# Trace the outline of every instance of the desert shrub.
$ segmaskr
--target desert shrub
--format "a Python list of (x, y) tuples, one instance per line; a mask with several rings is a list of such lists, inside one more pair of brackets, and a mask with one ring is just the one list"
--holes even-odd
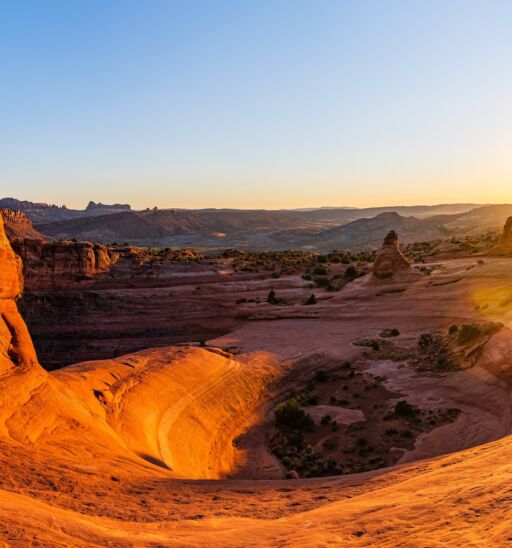
[(345, 271), (344, 276), (347, 280), (351, 281), (358, 277), (359, 274), (356, 268), (352, 265), (349, 265)]
[(474, 340), (480, 336), (481, 332), (479, 326), (475, 324), (463, 324), (460, 329), (457, 340), (458, 344), (466, 344)]
[(326, 425), (330, 423), (332, 419), (333, 418), (329, 415), (324, 415), (321, 419), (321, 421), (320, 421), (322, 425)]
[(317, 266), (313, 271), (313, 273), (314, 275), (323, 276), (327, 275), (327, 270), (325, 267), (321, 266)]
[(361, 340), (354, 341), (353, 344), (357, 346), (369, 347), (370, 348), (375, 351), (381, 350), (380, 349), (380, 345), (378, 340), (374, 339), (359, 339)]
[(423, 333), (422, 335), (421, 333), (418, 343), (419, 347), (423, 349), (431, 345), (433, 341), (433, 337), (432, 334), (428, 333)]
[(275, 291), (273, 290), (274, 289), (270, 290), (267, 296), (267, 302), (270, 304), (277, 304), (278, 302)]
[(314, 281), (318, 288), (319, 287), (324, 287), (328, 286), (330, 282), (329, 282), (328, 278), (324, 277), (318, 277), (314, 279)]
[(395, 337), (396, 337), (400, 335), (400, 331), (398, 329), (394, 328), (390, 329), (389, 328), (387, 329), (383, 329), (380, 333), (380, 337), (386, 338)]
[(394, 414), (397, 416), (406, 417), (408, 418), (415, 417), (418, 412), (418, 408), (410, 404), (405, 400), (400, 400), (395, 404)]
[(296, 399), (289, 399), (289, 400), (277, 406), (275, 413), (275, 425), (279, 428), (287, 428), (297, 430), (300, 432), (309, 432), (314, 430), (314, 419), (302, 409)]
[(450, 326), (449, 330), (449, 334), (452, 335), (456, 334), (459, 330), (458, 326), (454, 324)]
[(314, 406), (318, 405), (319, 401), (319, 398), (317, 394), (313, 393), (314, 394), (311, 394), (306, 398), (304, 403), (307, 405)]
[(328, 381), (330, 377), (328, 372), (324, 370), (319, 370), (315, 372), (314, 377), (314, 381), (317, 382), (323, 383)]
[(313, 305), (317, 303), (317, 300), (314, 294), (311, 294), (309, 298), (306, 300), (304, 304), (307, 305)]

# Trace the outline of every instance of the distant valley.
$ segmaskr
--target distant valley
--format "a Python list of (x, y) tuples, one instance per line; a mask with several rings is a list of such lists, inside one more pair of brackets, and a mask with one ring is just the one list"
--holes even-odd
[(33, 223), (35, 230), (47, 237), (59, 240), (86, 240), (107, 243), (129, 243), (135, 245), (155, 247), (193, 247), (203, 250), (210, 250), (234, 248), (250, 250), (282, 250), (291, 249), (324, 252), (334, 249), (371, 250), (379, 246), (382, 233), (398, 229), (404, 243), (442, 239), (460, 235), (499, 231), (512, 212), (512, 205), (447, 204), (428, 206), (398, 206), (363, 208), (325, 208), (301, 210), (249, 210), (215, 209), (192, 210), (152, 208), (140, 211), (133, 210), (128, 204), (107, 205), (91, 201), (84, 210), (73, 210), (57, 206), (5, 198), (0, 200), (0, 207), (23, 212)]

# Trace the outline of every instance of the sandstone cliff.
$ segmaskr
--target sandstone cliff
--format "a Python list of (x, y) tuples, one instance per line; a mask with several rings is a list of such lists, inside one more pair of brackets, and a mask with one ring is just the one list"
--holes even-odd
[(5, 233), (3, 220), (0, 215), (0, 373), (15, 367), (26, 369), (33, 367), (37, 367), (38, 363), (33, 344), (24, 321), (18, 311), (15, 301), (22, 292), (23, 282), (21, 271), (21, 261), (13, 252)]
[(86, 282), (92, 280), (97, 275), (108, 272), (110, 268), (117, 260), (118, 254), (110, 252), (107, 247), (101, 244), (88, 242), (56, 241), (44, 241), (25, 238), (13, 241), (13, 247), (23, 261), (24, 273), (27, 285), (30, 289), (57, 288), (67, 287), (71, 284), (76, 285), (77, 282)]

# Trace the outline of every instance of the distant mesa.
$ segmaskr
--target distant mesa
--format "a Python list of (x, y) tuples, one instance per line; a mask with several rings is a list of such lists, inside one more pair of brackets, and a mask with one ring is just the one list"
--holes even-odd
[(131, 211), (131, 206), (128, 204), (114, 204), (110, 205), (101, 203), (102, 202), (95, 203), (94, 201), (90, 201), (87, 206), (85, 211), (89, 212), (94, 211), (101, 211), (105, 210), (109, 211), (111, 210), (126, 211)]
[(372, 279), (390, 281), (398, 280), (407, 274), (413, 271), (410, 262), (401, 251), (398, 241), (398, 236), (395, 230), (391, 230), (384, 239), (383, 244), (376, 257), (373, 268)]

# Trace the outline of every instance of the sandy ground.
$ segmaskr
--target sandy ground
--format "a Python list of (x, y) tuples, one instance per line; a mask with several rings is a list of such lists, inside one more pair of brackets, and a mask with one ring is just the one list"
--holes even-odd
[[(293, 372), (294, 359), (321, 352), (340, 360), (361, 358), (362, 349), (352, 344), (355, 339), (377, 336), (382, 328), (399, 328), (401, 335), (396, 340), (405, 346), (415, 344), (420, 333), (476, 320), (499, 320), (510, 325), (512, 305), (505, 304), (512, 291), (509, 259), (486, 259), (484, 264), (462, 260), (447, 261), (436, 273), (396, 287), (373, 286), (365, 277), (310, 306), (247, 305), (248, 325), (208, 344), (237, 347), (237, 355), (197, 348), (167, 348), (147, 350), (112, 360), (79, 364), (51, 374), (31, 372), (3, 377), (0, 398), (0, 536), (7, 546), (382, 546), (504, 546), (512, 541), (512, 473), (511, 402), (508, 382), (489, 373), (489, 362), (463, 372), (442, 374), (420, 373), (395, 362), (376, 360), (367, 364), (367, 371), (386, 376), (385, 385), (421, 407), (457, 406), (462, 412), (457, 420), (423, 436), (397, 467), (364, 474), (307, 480), (259, 480), (230, 479), (248, 456), (232, 442), (266, 416), (266, 403), (276, 395), (279, 378)], [(507, 366), (512, 343), (502, 334), (493, 354), (502, 372)]]

